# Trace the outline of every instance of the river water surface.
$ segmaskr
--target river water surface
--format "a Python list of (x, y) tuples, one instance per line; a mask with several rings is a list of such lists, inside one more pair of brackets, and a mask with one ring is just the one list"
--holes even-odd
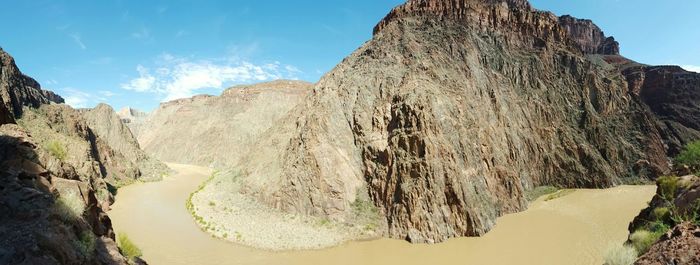
[(297, 264), (403, 264), (479, 264), (508, 265), (512, 264), (555, 265), (568, 264), (577, 265), (602, 264), (605, 251), (613, 244), (621, 244), (626, 240), (628, 224), (652, 197), (655, 191), (655, 186), (624, 186), (603, 190), (580, 190), (555, 200), (534, 202), (526, 212), (502, 216), (493, 230), (481, 238), (459, 238), (437, 245), (415, 245), (399, 240), (384, 239), (361, 242), (353, 242), (334, 248), (311, 251), (272, 252), (254, 249), (216, 239), (201, 231), (185, 208), (185, 200), (210, 174), (209, 169), (192, 166), (169, 164), (178, 173), (160, 182), (137, 184), (120, 189), (110, 214), (116, 233), (126, 233), (143, 251), (143, 258), (152, 265), (207, 264), (268, 264), (272, 265)]

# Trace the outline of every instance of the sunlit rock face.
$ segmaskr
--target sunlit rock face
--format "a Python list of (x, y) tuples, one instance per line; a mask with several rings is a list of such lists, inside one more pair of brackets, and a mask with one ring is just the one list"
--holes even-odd
[(525, 191), (539, 185), (556, 185), (566, 187), (607, 187), (668, 171), (666, 151), (652, 115), (628, 86), (620, 71), (602, 60), (593, 61), (587, 54), (595, 52), (615, 53), (594, 25), (586, 23), (568, 24), (551, 13), (534, 10), (526, 1), (414, 0), (396, 8), (374, 28), (374, 37), (321, 79), (310, 96), (295, 111), (294, 118), (273, 128), (240, 163), (245, 192), (263, 202), (282, 211), (328, 217), (341, 221), (351, 220), (351, 203), (368, 196), (385, 218), (387, 236), (418, 242), (439, 242), (451, 237), (482, 235), (491, 229), (500, 215), (526, 209)]

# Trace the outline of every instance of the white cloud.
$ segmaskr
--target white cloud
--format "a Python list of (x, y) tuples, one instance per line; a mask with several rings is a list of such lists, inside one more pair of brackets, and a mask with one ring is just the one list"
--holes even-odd
[(112, 97), (117, 95), (117, 94), (111, 91), (106, 90), (102, 90), (98, 92), (100, 93), (99, 94), (105, 97)]
[(682, 65), (680, 66), (686, 70), (698, 73), (700, 73), (700, 66), (690, 65)]
[(221, 89), (228, 85), (264, 81), (285, 78), (295, 78), (295, 75), (302, 72), (297, 68), (289, 65), (283, 65), (279, 62), (258, 65), (248, 62), (229, 58), (214, 60), (193, 60), (189, 58), (176, 57), (170, 54), (162, 54), (154, 70), (138, 65), (137, 70), (139, 76), (120, 86), (124, 89), (140, 92), (146, 92), (162, 94), (166, 97), (162, 100), (166, 101), (194, 96), (198, 90), (207, 89)]
[(156, 81), (155, 77), (150, 74), (148, 69), (147, 69), (141, 65), (137, 65), (137, 70), (139, 74), (139, 77), (131, 80), (129, 83), (120, 85), (122, 88), (139, 92), (146, 92), (154, 90)]
[(74, 33), (69, 35), (80, 48), (84, 50), (87, 49), (86, 45), (83, 43), (81, 37), (79, 33)]
[(93, 96), (89, 94), (79, 90), (72, 88), (64, 88), (63, 90), (65, 91), (67, 95), (64, 99), (66, 104), (69, 105), (74, 108), (85, 108)]

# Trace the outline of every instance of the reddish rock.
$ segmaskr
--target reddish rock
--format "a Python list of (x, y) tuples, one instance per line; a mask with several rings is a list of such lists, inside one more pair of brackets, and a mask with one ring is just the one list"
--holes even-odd
[(637, 265), (665, 265), (669, 264), (680, 265), (695, 265), (700, 264), (700, 227), (689, 223), (684, 223), (678, 225), (660, 239), (660, 241), (653, 245), (648, 252), (640, 257), (634, 264)]
[(626, 77), (631, 90), (641, 98), (658, 120), (658, 125), (668, 149), (669, 156), (675, 156), (681, 151), (683, 146), (693, 141), (700, 139), (700, 74), (687, 71), (677, 66), (647, 66), (640, 65), (623, 69), (623, 73)]

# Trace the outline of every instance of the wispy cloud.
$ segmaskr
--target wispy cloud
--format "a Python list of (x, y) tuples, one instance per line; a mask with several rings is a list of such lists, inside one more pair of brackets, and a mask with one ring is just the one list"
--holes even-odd
[(118, 95), (118, 94), (108, 90), (102, 90), (98, 92), (100, 95), (107, 98), (112, 97)]
[(65, 95), (65, 103), (69, 105), (74, 108), (85, 108), (93, 96), (92, 95), (74, 88), (69, 87), (63, 89)]
[(680, 66), (686, 70), (698, 73), (700, 73), (700, 66), (692, 65), (682, 65)]
[(73, 33), (69, 35), (78, 46), (83, 50), (87, 49), (87, 47), (83, 42), (80, 34), (78, 33)]
[(227, 58), (204, 60), (197, 60), (174, 56), (170, 54), (163, 54), (157, 61), (156, 66), (152, 69), (139, 64), (136, 68), (139, 76), (121, 85), (123, 89), (140, 92), (156, 93), (164, 95), (163, 101), (166, 101), (193, 96), (198, 91), (204, 89), (221, 89), (228, 85), (256, 82), (286, 78), (294, 79), (301, 71), (292, 65), (284, 65), (279, 62), (263, 64), (255, 64), (234, 58)]

